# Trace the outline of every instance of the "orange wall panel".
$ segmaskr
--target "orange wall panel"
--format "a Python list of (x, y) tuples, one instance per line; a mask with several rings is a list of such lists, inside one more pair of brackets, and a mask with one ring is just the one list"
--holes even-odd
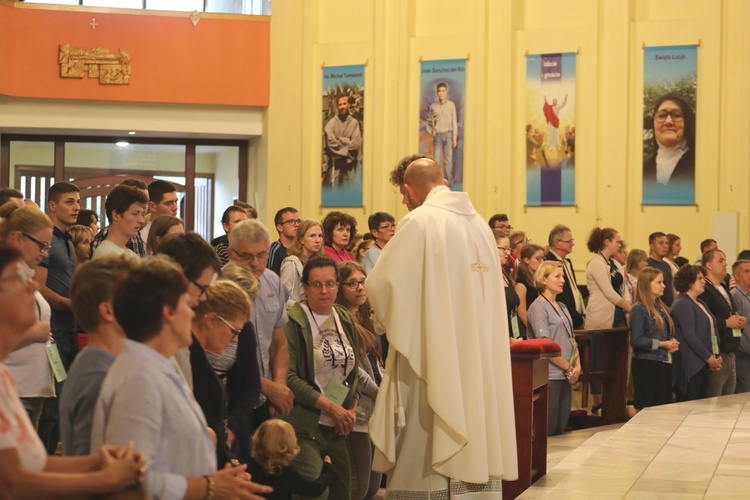
[[(194, 28), (187, 14), (176, 16), (92, 12), (88, 11), (15, 8), (0, 4), (0, 44), (6, 57), (0, 58), (0, 93), (20, 97), (224, 105), (253, 106), (268, 106), (270, 78), (270, 20), (266, 18), (256, 19), (220, 18), (205, 15)], [(59, 44), (88, 49), (100, 46), (115, 52), (121, 48), (130, 54), (131, 76), (129, 85), (100, 85), (97, 79), (86, 77), (82, 79), (61, 78), (58, 58)], [(95, 29), (89, 25), (95, 17), (97, 25)]]

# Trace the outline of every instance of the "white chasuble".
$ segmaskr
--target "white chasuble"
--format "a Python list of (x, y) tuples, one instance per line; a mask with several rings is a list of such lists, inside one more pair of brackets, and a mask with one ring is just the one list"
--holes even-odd
[(452, 497), (467, 493), (483, 498), (499, 498), (500, 479), (517, 479), (517, 462), (508, 327), (502, 276), (494, 238), (486, 222), (476, 213), (466, 193), (452, 192), (441, 186), (431, 190), (424, 204), (403, 218), (394, 237), (384, 249), (376, 267), (366, 283), (368, 295), (377, 316), (385, 326), (390, 346), (385, 372), (370, 425), (370, 435), (376, 447), (374, 469), (388, 472), (389, 477), (387, 498), (440, 498), (447, 494)]

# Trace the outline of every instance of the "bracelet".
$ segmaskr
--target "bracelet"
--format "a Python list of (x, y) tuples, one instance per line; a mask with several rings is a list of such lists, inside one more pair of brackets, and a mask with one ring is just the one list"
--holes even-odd
[(207, 475), (204, 475), (206, 476), (202, 476), (206, 479), (207, 485), (207, 492), (205, 497), (203, 498), (206, 500), (211, 500), (213, 499), (215, 494), (214, 489), (214, 481), (212, 477)]

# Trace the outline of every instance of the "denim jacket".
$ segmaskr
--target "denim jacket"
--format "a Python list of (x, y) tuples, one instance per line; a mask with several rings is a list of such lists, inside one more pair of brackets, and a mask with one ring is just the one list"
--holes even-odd
[(668, 319), (663, 317), (666, 327), (664, 332), (659, 333), (655, 318), (651, 315), (643, 304), (637, 303), (633, 307), (630, 313), (631, 333), (631, 343), (633, 347), (633, 357), (641, 359), (646, 359), (666, 362), (668, 358), (667, 354), (667, 350), (659, 347), (659, 342), (669, 339), (673, 337), (674, 332), (669, 329)]

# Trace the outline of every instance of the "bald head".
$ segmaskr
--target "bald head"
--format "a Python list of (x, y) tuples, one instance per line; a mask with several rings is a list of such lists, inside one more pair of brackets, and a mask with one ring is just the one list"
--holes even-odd
[(429, 192), (432, 188), (440, 185), (444, 185), (443, 178), (443, 172), (439, 165), (433, 160), (429, 158), (422, 158), (414, 161), (408, 166), (404, 174), (404, 183)]
[(400, 189), (404, 198), (403, 202), (411, 210), (422, 205), (430, 191), (435, 187), (447, 184), (443, 177), (442, 169), (435, 161), (430, 158), (419, 158), (410, 163), (404, 173), (403, 180), (403, 184)]

